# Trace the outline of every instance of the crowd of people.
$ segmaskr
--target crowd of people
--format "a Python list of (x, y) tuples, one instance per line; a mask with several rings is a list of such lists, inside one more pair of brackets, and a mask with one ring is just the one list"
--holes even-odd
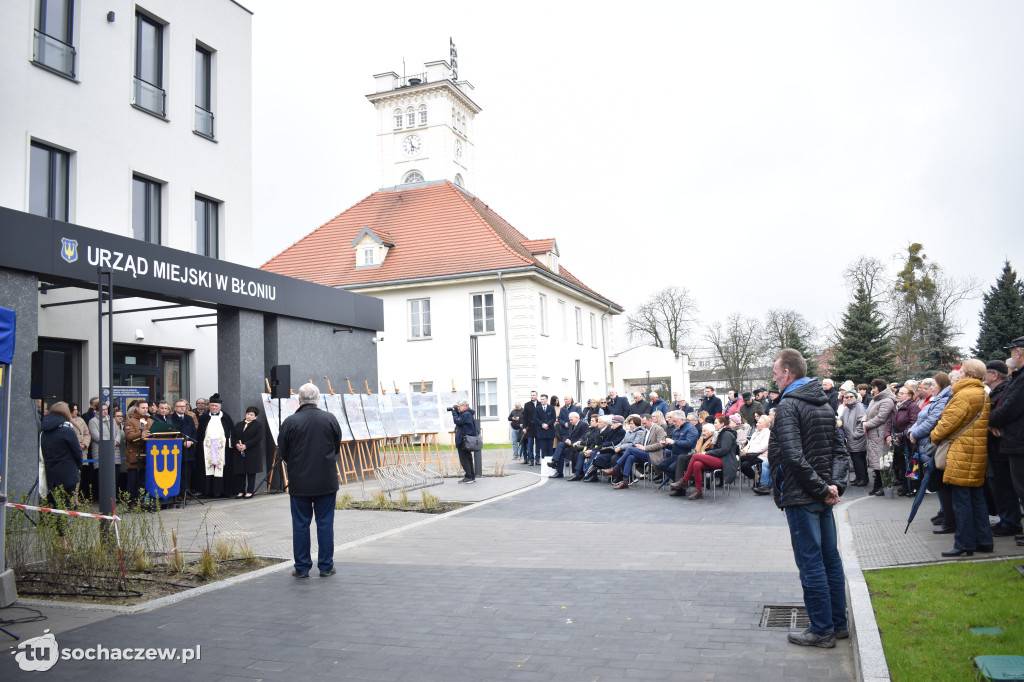
[(207, 399), (197, 398), (194, 409), (186, 400), (166, 401), (132, 400), (124, 411), (115, 400), (113, 413), (99, 398), (91, 398), (89, 410), (80, 415), (78, 404), (61, 401), (44, 407), (40, 428), (40, 444), (50, 504), (67, 503), (82, 499), (94, 499), (98, 493), (100, 470), (99, 443), (113, 440), (115, 477), (118, 497), (126, 499), (131, 509), (142, 499), (153, 503), (145, 491), (147, 460), (145, 445), (149, 437), (170, 437), (182, 440), (179, 497), (192, 496), (251, 498), (255, 492), (256, 478), (264, 469), (263, 427), (257, 420), (260, 410), (255, 406), (246, 407), (245, 419), (236, 422), (223, 410), (219, 393)]
[[(843, 442), (852, 464), (851, 486), (869, 487), (869, 495), (885, 496), (888, 489), (908, 498), (915, 495), (927, 464), (934, 467), (927, 489), (939, 495), (941, 510), (932, 519), (937, 534), (953, 534), (953, 548), (943, 555), (956, 556), (993, 551), (993, 537), (1012, 537), (1023, 546), (1024, 453), (1024, 340), (1022, 336), (1009, 346), (1011, 358), (986, 361), (974, 359), (927, 378), (895, 381), (880, 376), (867, 384), (820, 379), (820, 388), (835, 420), (835, 436)], [(528, 401), (517, 404), (508, 417), (514, 436), (514, 457), (530, 467), (545, 461), (554, 471), (551, 478), (594, 483), (607, 476), (616, 490), (624, 490), (645, 477), (670, 487), (672, 496), (702, 499), (706, 485), (729, 485), (740, 475), (750, 480), (755, 493), (766, 496), (779, 491), (773, 482), (768, 452), (782, 395), (777, 389), (759, 388), (749, 392), (729, 391), (724, 401), (709, 384), (696, 407), (677, 393), (669, 403), (655, 393), (633, 392), (629, 399), (610, 389), (607, 396), (577, 403), (572, 396), (556, 397), (532, 392)], [(989, 517), (999, 516), (998, 523), (990, 524)]]

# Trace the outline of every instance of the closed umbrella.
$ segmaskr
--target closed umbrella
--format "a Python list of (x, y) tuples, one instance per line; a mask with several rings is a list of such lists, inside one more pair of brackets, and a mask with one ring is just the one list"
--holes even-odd
[(929, 480), (932, 474), (934, 467), (932, 458), (925, 455), (919, 450), (918, 454), (921, 464), (921, 472), (919, 486), (912, 504), (908, 517), (907, 526), (905, 530), (906, 534), (912, 521), (913, 521), (925, 495)]

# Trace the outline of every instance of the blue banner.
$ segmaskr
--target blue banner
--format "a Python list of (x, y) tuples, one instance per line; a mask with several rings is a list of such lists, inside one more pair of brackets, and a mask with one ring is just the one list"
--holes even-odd
[(179, 493), (182, 452), (183, 448), (181, 439), (161, 439), (151, 438), (146, 440), (146, 490), (150, 495), (164, 499), (175, 496)]

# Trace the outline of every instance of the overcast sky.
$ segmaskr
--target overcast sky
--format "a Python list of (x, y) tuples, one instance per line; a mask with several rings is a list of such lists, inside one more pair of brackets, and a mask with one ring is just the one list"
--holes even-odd
[[(254, 260), (258, 265), (379, 188), (376, 119), (365, 95), (374, 91), (373, 73), (423, 71), (422, 62), (447, 58), (450, 35), (458, 46), (459, 76), (475, 85), (474, 100), (484, 109), (475, 120), (476, 182), (468, 188), (531, 239), (556, 237), (563, 265), (598, 292), (630, 309), (664, 286), (685, 286), (698, 301), (703, 322), (724, 318), (733, 311), (758, 316), (771, 307), (797, 309), (818, 327), (837, 321), (849, 298), (839, 276), (845, 265), (864, 254), (888, 260), (915, 240), (923, 243), (929, 258), (955, 275), (975, 274), (988, 290), (1008, 257), (1017, 270), (1024, 268), (1021, 216), (1024, 205), (1024, 2), (730, 2), (622, 3), (603, 13), (592, 3), (441, 4), (246, 0), (253, 12), (254, 146)], [(980, 297), (962, 307), (964, 349), (975, 343)]]

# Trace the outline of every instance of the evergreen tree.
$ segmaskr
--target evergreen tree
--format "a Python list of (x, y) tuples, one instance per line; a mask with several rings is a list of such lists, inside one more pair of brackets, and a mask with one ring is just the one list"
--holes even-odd
[(833, 377), (837, 384), (849, 379), (856, 383), (868, 383), (878, 376), (888, 380), (895, 379), (899, 371), (893, 359), (887, 331), (876, 306), (869, 298), (864, 286), (859, 286), (843, 317), (842, 326), (839, 331), (839, 340), (834, 349)]
[(973, 352), (976, 357), (984, 361), (1007, 358), (1008, 352), (1004, 348), (1010, 341), (1024, 334), (1024, 286), (1007, 259), (1001, 275), (989, 292), (983, 295), (983, 308), (980, 314), (980, 330), (976, 346)]
[(948, 371), (951, 367), (960, 364), (960, 349), (951, 343), (949, 329), (947, 325), (943, 323), (941, 316), (937, 310), (933, 310), (930, 314), (923, 331), (924, 346), (919, 359), (921, 370), (920, 375), (931, 376), (940, 371)]

